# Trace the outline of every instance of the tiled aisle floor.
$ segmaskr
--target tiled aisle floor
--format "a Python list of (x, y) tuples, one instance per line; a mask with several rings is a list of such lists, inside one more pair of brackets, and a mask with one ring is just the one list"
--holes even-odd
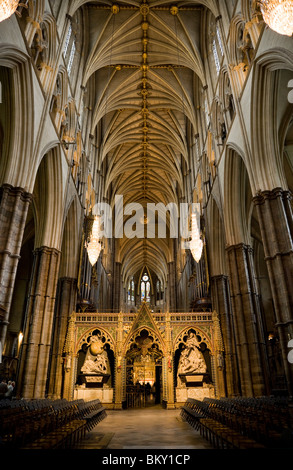
[(124, 410), (119, 411), (107, 410), (107, 417), (88, 433), (83, 441), (78, 447), (80, 449), (184, 449), (207, 449), (211, 448), (208, 442), (200, 436), (200, 433), (196, 431), (187, 423), (180, 418), (180, 410), (168, 410), (162, 409), (159, 405), (152, 408)]

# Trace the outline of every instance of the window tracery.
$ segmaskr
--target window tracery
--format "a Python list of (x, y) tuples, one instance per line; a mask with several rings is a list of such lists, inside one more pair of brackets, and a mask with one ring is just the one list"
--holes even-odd
[(133, 279), (129, 281), (128, 290), (128, 303), (134, 305), (135, 303), (135, 286), (134, 281)]
[(67, 72), (71, 82), (72, 87), (74, 88), (77, 78), (78, 65), (80, 60), (81, 55), (82, 43), (82, 16), (80, 11), (77, 12), (70, 20), (65, 40), (63, 51), (63, 55)]
[(213, 56), (209, 61), (210, 65), (211, 75), (212, 81), (215, 83), (219, 75), (222, 66), (222, 62), (224, 55), (224, 50), (222, 38), (219, 24), (214, 16), (209, 15), (209, 32), (207, 42), (208, 40), (208, 45), (209, 57)]
[(145, 272), (142, 277), (141, 280), (141, 301), (150, 302), (151, 294), (151, 285), (149, 275)]

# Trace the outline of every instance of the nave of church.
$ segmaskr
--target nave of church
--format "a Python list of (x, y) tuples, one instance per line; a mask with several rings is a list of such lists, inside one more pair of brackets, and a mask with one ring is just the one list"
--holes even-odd
[[(29, 436), (35, 436), (28, 423), (31, 412), (43, 417), (44, 428), (49, 434), (47, 415), (59, 416), (67, 439), (84, 439), (91, 417), (97, 429), (117, 414), (160, 409), (158, 420), (166, 413), (176, 413), (208, 447), (230, 414), (244, 412), (244, 399), (252, 410), (263, 410), (265, 431), (277, 436), (287, 445), (293, 423), (277, 419), (280, 408), (291, 418), (293, 390), (293, 221), (292, 209), (293, 173), (293, 48), (289, 1), (221, 0), (91, 0), (29, 0), (24, 3), (0, 0), (0, 413), (22, 419)], [(274, 29), (268, 18), (277, 2), (282, 9), (274, 20), (287, 30)], [(3, 428), (1, 438), (11, 444), (12, 428)], [(4, 17), (8, 3), (17, 9)], [(229, 428), (235, 439), (233, 422), (229, 420)], [(271, 412), (277, 421), (266, 419)]]
[[(106, 449), (116, 452), (122, 449), (135, 450), (140, 449), (149, 450), (160, 449), (160, 452), (172, 449), (178, 451), (179, 454), (181, 449), (206, 450), (212, 449), (211, 444), (201, 436), (199, 432), (190, 427), (188, 423), (184, 422), (177, 410), (165, 410), (159, 405), (152, 407), (142, 408), (126, 411), (109, 411), (107, 418), (89, 432), (84, 439), (77, 444), (76, 449), (81, 450)], [(154, 423), (164, 423), (164, 425), (154, 425)]]

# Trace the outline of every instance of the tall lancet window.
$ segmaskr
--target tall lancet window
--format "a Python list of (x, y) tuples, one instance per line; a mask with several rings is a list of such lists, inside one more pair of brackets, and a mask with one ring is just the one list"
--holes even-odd
[(220, 49), (221, 54), (222, 56), (224, 55), (224, 51), (221, 35), (219, 27), (219, 25), (217, 25), (216, 28), (216, 34), (218, 42)]
[(216, 42), (217, 41), (213, 40), (212, 46), (214, 57), (215, 63), (217, 74), (218, 75), (219, 75), (221, 66), (218, 54)]
[(72, 31), (72, 24), (70, 23), (66, 37), (64, 48), (64, 49), (63, 53), (65, 58), (67, 55), (68, 50), (69, 48), (69, 44), (71, 39)]
[(135, 300), (135, 287), (134, 282), (132, 279), (129, 283), (128, 288), (128, 303), (133, 304), (134, 304)]
[(149, 277), (147, 273), (144, 273), (141, 280), (141, 301), (144, 302), (142, 301), (150, 302), (151, 290), (151, 286)]
[(67, 70), (68, 74), (71, 78), (71, 80), (75, 70), (75, 73), (79, 63), (82, 40), (81, 34), (82, 28), (81, 20), (79, 15), (75, 15), (71, 20), (68, 29), (64, 45), (63, 51), (63, 55)]
[(75, 40), (72, 44), (72, 45), (69, 58), (67, 69), (68, 70), (68, 74), (71, 75), (72, 68), (75, 56), (76, 50), (76, 44)]

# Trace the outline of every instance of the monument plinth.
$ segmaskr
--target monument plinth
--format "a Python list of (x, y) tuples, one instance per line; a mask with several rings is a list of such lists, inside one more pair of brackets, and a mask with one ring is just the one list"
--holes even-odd
[(103, 385), (107, 383), (110, 377), (110, 374), (81, 374), (81, 380), (82, 384), (85, 384), (87, 388), (94, 388), (94, 387), (98, 388), (103, 387)]
[(186, 386), (187, 387), (202, 386), (205, 378), (209, 375), (205, 373), (190, 373), (188, 374), (179, 374), (180, 379), (182, 384)]

